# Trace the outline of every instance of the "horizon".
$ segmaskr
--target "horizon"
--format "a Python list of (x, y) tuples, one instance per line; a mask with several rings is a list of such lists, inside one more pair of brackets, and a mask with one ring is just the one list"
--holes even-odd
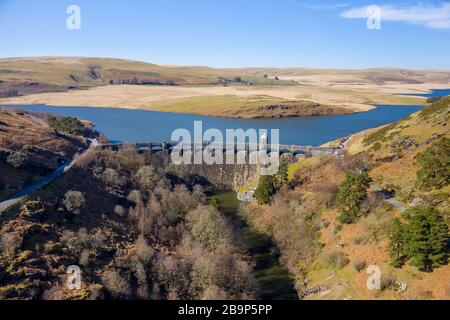
[[(286, 0), (281, 7), (275, 0), (261, 2), (232, 0), (226, 3), (212, 4), (205, 0), (177, 1), (134, 1), (132, 5), (121, 2), (90, 1), (84, 0), (55, 2), (48, 0), (37, 3), (21, 0), (0, 0), (0, 29), (5, 42), (11, 44), (0, 48), (0, 58), (21, 57), (63, 56), (78, 57), (109, 57), (139, 61), (160, 65), (193, 66), (206, 66), (217, 68), (292, 68), (359, 70), (379, 68), (383, 69), (450, 70), (450, 61), (446, 55), (450, 50), (450, 27), (450, 2), (431, 0), (419, 3), (412, 1), (399, 5), (391, 1), (374, 2), (366, 0), (348, 1), (308, 1)], [(367, 6), (378, 5), (381, 13), (379, 29), (368, 29)], [(68, 29), (67, 23), (72, 11), (68, 10), (73, 3), (80, 8), (80, 29)]]
[(0, 60), (29, 59), (72, 59), (76, 58), (83, 59), (108, 59), (130, 61), (151, 64), (163, 67), (173, 68), (186, 67), (202, 67), (214, 69), (265, 69), (298, 69), (321, 70), (353, 71), (382, 70), (401, 70), (424, 71), (430, 71), (445, 72), (450, 71), (450, 68), (414, 68), (395, 66), (372, 66), (360, 68), (338, 68), (314, 66), (309, 67), (303, 66), (288, 66), (282, 67), (270, 66), (258, 66), (224, 67), (209, 65), (188, 65), (164, 63), (163, 64), (155, 63), (151, 61), (139, 60), (131, 58), (126, 58), (109, 56), (13, 56), (11, 57), (0, 57)]

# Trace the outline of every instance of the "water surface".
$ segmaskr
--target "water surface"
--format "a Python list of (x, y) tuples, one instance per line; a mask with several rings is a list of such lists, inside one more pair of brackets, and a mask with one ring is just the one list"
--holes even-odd
[(345, 115), (299, 118), (263, 119), (234, 119), (160, 112), (141, 110), (135, 110), (112, 108), (75, 107), (59, 107), (40, 105), (33, 105), (29, 106), (14, 106), (14, 108), (27, 111), (42, 112), (48, 112), (64, 116), (70, 116), (91, 121), (96, 125), (96, 129), (105, 134), (112, 141), (151, 142), (170, 141), (172, 133), (175, 129), (182, 128), (188, 129), (193, 135), (194, 121), (203, 121), (203, 130), (214, 128), (220, 129), (225, 136), (225, 129), (280, 129), (280, 144), (311, 145), (315, 146), (368, 129), (394, 122), (419, 110), (422, 106), (378, 106), (372, 111)]
[(429, 98), (430, 97), (440, 97), (449, 96), (450, 94), (450, 89), (431, 89), (431, 91), (430, 93), (426, 93), (406, 94), (402, 94), (400, 95), (407, 96), (417, 96)]

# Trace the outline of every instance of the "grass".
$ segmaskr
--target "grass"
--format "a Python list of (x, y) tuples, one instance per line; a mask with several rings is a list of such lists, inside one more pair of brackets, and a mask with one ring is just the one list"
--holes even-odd
[(256, 188), (258, 185), (258, 181), (255, 181), (243, 187), (238, 190), (239, 193), (244, 193), (248, 191), (253, 188)]
[[(149, 109), (159, 111), (182, 113), (198, 114), (210, 116), (219, 116), (239, 118), (273, 117), (278, 115), (285, 116), (290, 116), (303, 110), (306, 111), (313, 103), (301, 100), (295, 101), (276, 98), (265, 95), (244, 96), (230, 95), (216, 95), (214, 96), (200, 96), (169, 100), (154, 103), (147, 108)], [(274, 110), (267, 107), (278, 107), (276, 106), (291, 107), (296, 108), (288, 110), (280, 108)]]
[(294, 163), (289, 165), (288, 170), (288, 177), (289, 181), (291, 181), (295, 178), (295, 174), (301, 169), (313, 166), (318, 162), (318, 158), (305, 158), (307, 159), (302, 159)]
[[(444, 110), (450, 106), (450, 97), (446, 97), (436, 102), (432, 105), (422, 110), (419, 115), (422, 118), (424, 118), (433, 114)], [(446, 120), (448, 121), (448, 115)]]
[[(275, 81), (259, 76), (247, 74), (243, 71), (237, 70), (190, 66), (186, 67), (171, 67), (136, 61), (119, 59), (105, 58), (59, 57), (43, 58), (26, 58), (0, 59), (0, 80), (11, 80), (41, 82), (62, 86), (90, 87), (109, 83), (109, 79), (132, 79), (136, 77), (140, 79), (145, 79), (151, 82), (185, 84), (216, 84), (220, 78), (231, 80), (237, 77), (241, 77), (243, 81), (249, 81), (253, 83), (265, 85), (270, 84), (290, 84), (286, 81)], [(96, 71), (96, 75), (92, 73), (93, 67)]]

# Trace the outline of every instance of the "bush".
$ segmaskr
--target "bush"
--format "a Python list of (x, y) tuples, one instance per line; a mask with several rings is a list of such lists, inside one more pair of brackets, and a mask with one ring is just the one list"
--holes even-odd
[(121, 276), (117, 270), (110, 270), (112, 271), (107, 271), (103, 274), (102, 278), (102, 282), (109, 293), (115, 298), (124, 299), (128, 298), (131, 294), (131, 289), (130, 285), (126, 279)]
[(48, 119), (48, 123), (51, 128), (55, 130), (73, 135), (83, 135), (84, 127), (80, 121), (76, 118), (70, 117), (63, 117), (59, 118), (55, 117), (52, 117)]
[(191, 296), (189, 296), (191, 266), (187, 262), (177, 258), (173, 256), (159, 255), (154, 265), (158, 281), (163, 287), (167, 296), (169, 293), (172, 298), (187, 298)]
[(157, 173), (156, 169), (152, 166), (145, 166), (141, 168), (140, 168), (136, 174), (135, 179), (141, 191), (145, 192), (152, 191), (156, 186), (158, 182), (161, 178), (161, 175)]
[(74, 191), (70, 190), (65, 195), (63, 202), (66, 208), (69, 212), (77, 215), (80, 214), (81, 210), (85, 205), (86, 202), (85, 198), (82, 193), (78, 191)]
[(211, 208), (203, 207), (189, 213), (187, 217), (187, 220), (191, 228), (193, 237), (210, 250), (215, 250), (221, 243), (225, 243), (229, 241), (231, 237), (231, 232), (226, 220), (217, 210)]
[(274, 180), (273, 176), (261, 176), (257, 189), (255, 191), (255, 198), (259, 204), (268, 204), (271, 202), (271, 198), (275, 193), (276, 191), (274, 185)]
[(99, 232), (92, 234), (88, 233), (88, 232), (85, 228), (81, 228), (77, 233), (70, 231), (64, 231), (60, 239), (60, 242), (75, 256), (80, 258), (84, 251), (85, 257), (87, 252), (90, 255), (96, 255), (102, 247), (104, 243), (105, 239), (103, 235)]
[(358, 272), (362, 272), (365, 269), (367, 265), (365, 261), (357, 260), (356, 260), (352, 262), (352, 265), (354, 269)]
[(422, 168), (417, 171), (417, 183), (419, 187), (425, 190), (440, 189), (450, 184), (450, 138), (445, 137), (432, 145), (417, 157), (417, 162)]
[(154, 250), (149, 246), (147, 241), (143, 235), (140, 235), (137, 240), (135, 244), (135, 250), (136, 254), (140, 261), (144, 263), (149, 263), (152, 258), (154, 254)]
[(143, 202), (142, 195), (140, 191), (138, 190), (131, 190), (127, 197), (127, 200), (137, 205), (138, 204)]
[(339, 251), (330, 251), (322, 254), (321, 258), (321, 262), (322, 262), (324, 266), (329, 267), (336, 269), (341, 269), (345, 267), (348, 263), (349, 261), (345, 254)]
[(427, 103), (431, 103), (431, 104), (436, 102), (442, 99), (444, 97), (440, 96), (433, 96), (435, 97), (431, 97), (427, 98)]
[(108, 168), (102, 173), (101, 178), (109, 187), (119, 189), (123, 188), (126, 185), (126, 181), (127, 182), (125, 177), (121, 177), (117, 171), (113, 169)]
[(122, 206), (118, 205), (114, 207), (114, 213), (121, 217), (125, 217), (127, 213), (125, 208)]

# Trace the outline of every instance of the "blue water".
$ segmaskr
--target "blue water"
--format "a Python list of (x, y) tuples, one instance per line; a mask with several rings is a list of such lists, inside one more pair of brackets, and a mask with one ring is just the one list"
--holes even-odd
[(107, 135), (111, 141), (147, 142), (154, 141), (170, 141), (173, 130), (180, 128), (188, 129), (191, 133), (194, 141), (193, 131), (194, 121), (203, 121), (203, 130), (214, 128), (220, 129), (225, 136), (225, 129), (280, 129), (280, 144), (311, 145), (315, 146), (368, 129), (394, 122), (419, 110), (422, 106), (379, 106), (375, 109), (367, 112), (345, 115), (299, 118), (265, 119), (233, 119), (159, 112), (140, 110), (134, 110), (111, 108), (74, 107), (53, 107), (42, 105), (33, 105), (31, 106), (14, 106), (15, 109), (38, 112), (48, 112), (59, 115), (76, 117), (94, 122), (97, 130)]
[(449, 96), (450, 94), (450, 89), (432, 89), (430, 93), (420, 94), (421, 93), (413, 94), (402, 94), (400, 95), (407, 96), (417, 96), (429, 98), (430, 97), (440, 97)]

